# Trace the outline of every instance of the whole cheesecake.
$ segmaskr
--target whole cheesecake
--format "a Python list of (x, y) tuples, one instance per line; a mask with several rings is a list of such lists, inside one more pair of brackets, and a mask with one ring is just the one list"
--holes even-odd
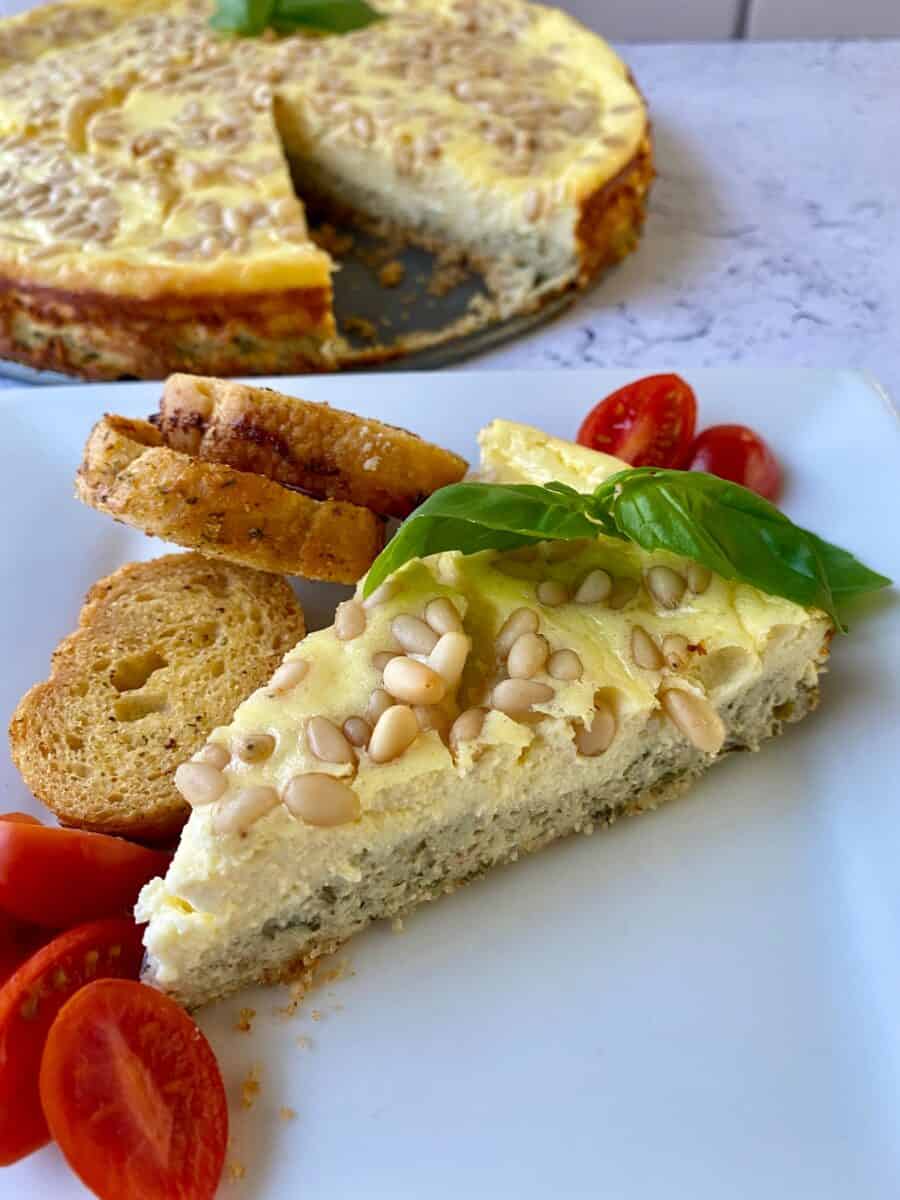
[(302, 197), (348, 210), (436, 250), (461, 254), (485, 275), (491, 297), (481, 314), (494, 319), (533, 309), (565, 289), (582, 286), (634, 247), (653, 170), (646, 110), (625, 66), (606, 44), (560, 11), (514, 0), (376, 0), (384, 19), (348, 35), (239, 38), (212, 30), (208, 0), (68, 0), (0, 23), (0, 356), (89, 378), (162, 377), (173, 371), (244, 375), (335, 369), (353, 360), (353, 351), (336, 331), (330, 277), (338, 264), (310, 238)]

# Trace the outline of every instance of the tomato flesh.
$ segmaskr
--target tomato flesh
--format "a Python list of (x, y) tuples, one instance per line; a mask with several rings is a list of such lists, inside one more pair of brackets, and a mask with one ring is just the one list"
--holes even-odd
[(582, 445), (620, 458), (632, 465), (680, 468), (686, 460), (694, 435), (697, 407), (694, 392), (682, 378), (673, 374), (661, 374), (640, 379), (614, 392), (591, 410), (578, 430), (577, 441)]
[(68, 1163), (88, 1188), (103, 1200), (212, 1200), (222, 1172), (228, 1139), (228, 1114), (225, 1092), (214, 1054), (202, 1033), (181, 1008), (165, 995), (139, 983), (106, 979), (83, 987), (62, 1009), (49, 1033), (40, 1073), (40, 1093), (50, 1129)]
[(99, 977), (113, 975), (137, 978), (143, 955), (140, 930), (130, 919), (116, 918), (85, 924), (61, 934), (31, 956), (0, 988), (0, 1165), (9, 1165), (42, 1146), (50, 1137), (39, 1096), (39, 1073), (42, 1053), (50, 1027), (65, 1002), (86, 983)]
[(0, 987), (4, 984), (26, 959), (30, 957), (50, 936), (48, 931), (28, 923), (22, 922), (7, 914), (0, 912)]
[(707, 428), (695, 440), (691, 448), (689, 464), (690, 469), (706, 472), (742, 485), (771, 501), (776, 501), (781, 492), (783, 479), (780, 465), (766, 442), (755, 432), (743, 425), (724, 424)]
[(170, 857), (166, 852), (151, 850), (108, 835), (44, 826), (38, 823), (11, 819), (22, 815), (12, 813), (0, 821), (0, 910), (20, 920), (50, 928), (66, 928), (102, 917), (127, 913), (133, 906), (140, 888), (150, 879), (166, 871)]

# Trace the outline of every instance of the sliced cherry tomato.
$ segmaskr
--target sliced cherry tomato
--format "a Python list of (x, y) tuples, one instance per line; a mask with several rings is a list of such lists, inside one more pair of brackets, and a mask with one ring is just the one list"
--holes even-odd
[(51, 935), (47, 930), (18, 920), (0, 911), (0, 987), (17, 970), (19, 966), (37, 950)]
[(49, 1127), (66, 1160), (87, 1187), (103, 1200), (212, 1200), (222, 1172), (228, 1137), (228, 1112), (224, 1087), (212, 1049), (197, 1026), (175, 1002), (146, 985), (107, 978), (83, 988), (65, 1004), (49, 1032), (40, 1072), (40, 1094)]
[(148, 849), (116, 837), (21, 822), (7, 818), (0, 821), (0, 910), (21, 920), (51, 928), (65, 928), (102, 917), (126, 913), (132, 908), (141, 886), (154, 876), (165, 873), (170, 857), (167, 853)]
[(115, 918), (86, 924), (59, 935), (29, 958), (0, 989), (0, 1165), (9, 1165), (43, 1145), (50, 1135), (41, 1107), (39, 1091), (39, 1069), (47, 1034), (62, 1006), (76, 991), (97, 977), (115, 975), (137, 979), (143, 955), (140, 930), (129, 918)]
[(40, 825), (41, 823), (38, 819), (30, 814), (16, 811), (4, 814), (0, 814), (0, 821), (6, 821), (16, 823), (35, 825)]
[(640, 379), (616, 391), (593, 408), (581, 425), (577, 437), (580, 444), (621, 458), (632, 465), (680, 468), (686, 460), (694, 435), (697, 407), (694, 392), (682, 378), (673, 374), (661, 374)]
[(695, 440), (691, 449), (689, 463), (690, 469), (706, 472), (742, 485), (772, 501), (776, 501), (782, 489), (782, 473), (779, 463), (765, 441), (751, 429), (741, 425), (724, 424), (707, 428)]

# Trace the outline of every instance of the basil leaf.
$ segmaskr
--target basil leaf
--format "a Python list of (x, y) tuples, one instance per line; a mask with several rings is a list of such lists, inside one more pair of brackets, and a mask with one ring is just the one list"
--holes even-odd
[(244, 36), (255, 36), (263, 32), (269, 25), (276, 0), (218, 0), (216, 10), (210, 19), (210, 26), (224, 32), (231, 32)]
[(381, 19), (381, 15), (363, 0), (275, 0), (272, 24), (279, 32), (290, 32), (300, 28), (319, 33), (336, 33), (341, 34), (364, 28)]

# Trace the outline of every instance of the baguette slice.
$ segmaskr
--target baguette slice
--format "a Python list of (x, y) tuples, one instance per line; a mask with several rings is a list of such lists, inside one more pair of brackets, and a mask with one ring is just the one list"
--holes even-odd
[(92, 429), (76, 479), (76, 496), (85, 503), (147, 533), (210, 556), (268, 572), (287, 573), (330, 582), (353, 583), (363, 575), (384, 544), (384, 524), (373, 512), (342, 501), (318, 501), (262, 477), (219, 463), (205, 462), (165, 446), (163, 436), (151, 423), (108, 414)]
[(237, 704), (267, 679), (285, 652), (304, 635), (303, 612), (288, 584), (281, 578), (187, 553), (126, 565), (93, 586), (82, 609), (77, 630), (62, 641), (53, 655), (50, 679), (33, 687), (18, 705), (9, 730), (12, 758), (32, 792), (55, 812), (63, 824), (162, 844), (173, 841), (190, 811), (172, 783), (174, 768), (201, 747), (211, 729), (229, 718)]
[(464, 459), (398, 427), (271, 390), (213, 378), (176, 374), (167, 379), (160, 403), (158, 426), (168, 446), (211, 462), (225, 463), (241, 471), (250, 471), (301, 489), (316, 497), (353, 502), (387, 517), (404, 518), (436, 489), (460, 480), (468, 467)]

